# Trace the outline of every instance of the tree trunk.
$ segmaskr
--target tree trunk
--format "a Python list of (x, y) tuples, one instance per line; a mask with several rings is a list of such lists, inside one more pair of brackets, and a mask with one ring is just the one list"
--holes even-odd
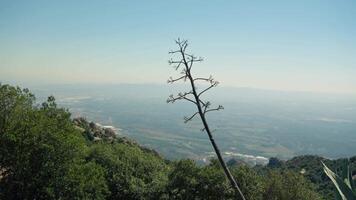
[(231, 173), (222, 157), (221, 153), (213, 137), (207, 122), (204, 114), (202, 110), (201, 104), (199, 98), (199, 97), (196, 91), (194, 81), (190, 73), (190, 71), (188, 71), (188, 75), (191, 85), (193, 92), (194, 97), (196, 101), (197, 108), (203, 124), (204, 126), (204, 128), (208, 135), (211, 143), (217, 156), (220, 163), (223, 169), (225, 174), (230, 182), (231, 185), (234, 189), (236, 193), (239, 193), (240, 197), (241, 195), (242, 200), (246, 200), (242, 192), (237, 184), (237, 183)]

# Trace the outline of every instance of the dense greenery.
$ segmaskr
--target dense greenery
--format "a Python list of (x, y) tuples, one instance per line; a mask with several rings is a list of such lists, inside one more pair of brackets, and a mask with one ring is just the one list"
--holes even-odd
[[(99, 135), (90, 133), (90, 125), (83, 123), (74, 123), (68, 111), (57, 106), (53, 97), (49, 97), (47, 101), (40, 105), (35, 104), (35, 97), (26, 89), (4, 85), (0, 85), (0, 199), (236, 199), (236, 196), (227, 181), (216, 160), (212, 160), (210, 164), (205, 166), (199, 166), (192, 160), (166, 161), (156, 153), (124, 138), (94, 140)], [(252, 168), (245, 165), (238, 165), (230, 166), (233, 174), (248, 200), (299, 200), (322, 199), (314, 188), (319, 187), (312, 184), (309, 180), (317, 184), (321, 183), (319, 176), (313, 177), (314, 172), (305, 165), (293, 165), (293, 160), (287, 163), (274, 160), (269, 166)], [(299, 172), (300, 168), (307, 168), (307, 174), (302, 176)], [(330, 184), (329, 180), (325, 179), (325, 183)]]
[(337, 174), (331, 170), (323, 163), (324, 172), (332, 181), (337, 191), (336, 196), (337, 194), (336, 199), (349, 200), (356, 200), (356, 187), (354, 183), (352, 173), (350, 170), (350, 165), (348, 160), (345, 160), (340, 172)]
[[(295, 157), (287, 161), (282, 161), (275, 158), (271, 158), (268, 167), (273, 168), (279, 170), (291, 170), (296, 172), (300, 172), (316, 186), (316, 191), (322, 195), (324, 199), (331, 200), (335, 199), (335, 194), (336, 192), (332, 183), (324, 172), (323, 166), (321, 163), (323, 162), (333, 170), (336, 172), (341, 172), (346, 159), (342, 159), (332, 160), (326, 159), (319, 156), (305, 155), (307, 156), (301, 156)], [(356, 157), (352, 157), (350, 160), (350, 173), (356, 172)]]
[(1, 195), (7, 199), (57, 199), (61, 198), (68, 199), (81, 199), (86, 198), (99, 199), (103, 199), (109, 192), (104, 176), (105, 170), (95, 163), (86, 160), (86, 156), (89, 149), (80, 133), (75, 128), (72, 124), (69, 112), (63, 109), (57, 107), (53, 97), (49, 97), (47, 101), (40, 106), (34, 104), (35, 98), (28, 90), (13, 87), (6, 85), (0, 85), (0, 92), (1, 117), (0, 130), (0, 168), (2, 173), (0, 183)]

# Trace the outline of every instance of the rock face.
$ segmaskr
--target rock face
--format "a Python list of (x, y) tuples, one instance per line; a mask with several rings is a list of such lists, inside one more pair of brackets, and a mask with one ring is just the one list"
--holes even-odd
[(89, 139), (93, 141), (106, 140), (112, 140), (116, 139), (118, 134), (114, 128), (112, 127), (106, 127), (101, 125), (97, 123), (92, 122), (88, 122), (85, 118), (81, 117), (73, 119), (73, 121), (74, 125), (82, 129), (84, 129), (84, 132), (88, 138)]
[(117, 133), (111, 128), (106, 128), (105, 126), (104, 131), (105, 135), (109, 137), (114, 137), (112, 138), (116, 137)]
[(151, 153), (159, 157), (161, 157), (158, 152), (152, 149), (142, 146), (135, 141), (128, 138), (127, 137), (119, 136), (119, 134), (114, 127), (110, 126), (103, 126), (100, 124), (93, 122), (88, 122), (85, 118), (81, 117), (77, 118), (73, 118), (73, 124), (80, 130), (81, 130), (85, 137), (89, 140), (93, 142), (105, 141), (108, 142), (114, 142), (123, 143), (134, 146), (137, 146), (143, 151)]

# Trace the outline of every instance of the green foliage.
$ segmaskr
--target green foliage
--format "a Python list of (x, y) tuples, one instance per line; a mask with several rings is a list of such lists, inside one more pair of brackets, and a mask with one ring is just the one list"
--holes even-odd
[(85, 163), (78, 163), (71, 165), (67, 175), (64, 178), (64, 184), (65, 182), (67, 187), (66, 192), (61, 194), (59, 198), (66, 199), (105, 199), (110, 193), (107, 186), (105, 176), (105, 170), (99, 165), (93, 162), (89, 162)]
[[(65, 110), (57, 107), (53, 97), (49, 97), (48, 101), (39, 106), (34, 106), (34, 96), (26, 90), (22, 90), (6, 85), (0, 85), (1, 124), (0, 143), (0, 168), (2, 172), (0, 181), (1, 193), (8, 199), (77, 199), (83, 197), (82, 193), (100, 197), (102, 191), (92, 190), (88, 189), (93, 187), (86, 180), (86, 174), (76, 174), (76, 176), (72, 176), (74, 168), (84, 160), (86, 148), (84, 140), (72, 125), (69, 113)], [(92, 181), (100, 183), (100, 173), (92, 177)], [(75, 193), (69, 192), (74, 190), (79, 192)], [(64, 198), (69, 194), (70, 197)]]
[[(232, 168), (232, 172), (247, 199), (260, 200), (287, 200), (291, 199), (302, 200), (315, 200), (322, 199), (318, 193), (314, 191), (314, 186), (301, 175), (297, 173), (289, 171), (282, 172), (277, 170), (271, 171), (265, 174), (259, 174), (251, 168), (245, 165)], [(207, 166), (201, 167), (196, 166), (195, 162), (191, 160), (182, 160), (173, 163), (173, 168), (169, 175), (169, 182), (167, 188), (170, 199), (237, 199), (239, 198), (230, 187), (226, 179), (217, 162), (214, 159), (211, 164)]]
[[(246, 198), (247, 199), (262, 200), (263, 194), (265, 190), (265, 184), (263, 176), (259, 175), (256, 171), (246, 165), (242, 165), (232, 169), (232, 172), (234, 176), (238, 182), (242, 191)], [(265, 178), (268, 179), (268, 177)]]
[(95, 162), (106, 170), (106, 178), (111, 194), (110, 199), (156, 199), (162, 196), (167, 180), (168, 167), (163, 160), (163, 159), (151, 153), (147, 153), (137, 146), (134, 146), (123, 143), (114, 143), (110, 144), (103, 142), (91, 145), (91, 151), (88, 156), (88, 160)]
[(35, 99), (34, 95), (30, 93), (28, 89), (22, 89), (18, 87), (13, 87), (9, 85), (1, 85), (0, 83), (0, 133), (4, 133), (6, 130), (6, 126), (8, 125), (9, 121), (13, 120), (17, 113), (31, 109)]
[(167, 187), (167, 191), (169, 194), (170, 199), (188, 199), (190, 198), (195, 199), (193, 198), (199, 195), (197, 189), (199, 182), (199, 176), (200, 170), (196, 165), (196, 163), (192, 160), (181, 160), (176, 162), (172, 163), (172, 168), (173, 168), (170, 172), (168, 176), (169, 181)]
[[(341, 171), (343, 167), (345, 159), (330, 160), (317, 156), (309, 155), (304, 156), (299, 156), (295, 157), (290, 160), (286, 161), (284, 165), (277, 169), (279, 170), (288, 169), (299, 173), (303, 171), (303, 176), (312, 182), (316, 187), (316, 191), (321, 194), (325, 200), (333, 200), (335, 195), (334, 187), (332, 182), (324, 172), (323, 166), (319, 163), (323, 162), (332, 169), (336, 171)], [(352, 157), (349, 164), (350, 172), (355, 172), (356, 168), (356, 157)]]
[(213, 161), (211, 165), (202, 167), (198, 167), (194, 161), (190, 160), (182, 160), (173, 163), (172, 171), (169, 174), (169, 182), (167, 186), (167, 191), (169, 195), (169, 199), (233, 199), (234, 196), (233, 191), (230, 186), (226, 179), (224, 174), (219, 165), (217, 161)]
[[(200, 193), (202, 198), (200, 199), (220, 199), (224, 196), (224, 199), (234, 199), (234, 190), (231, 189), (230, 184), (227, 180), (218, 160), (214, 159), (213, 161), (212, 159), (210, 165), (202, 167), (200, 170), (199, 177), (199, 183), (198, 187), (199, 193)], [(240, 197), (240, 195), (236, 193), (236, 197)]]
[(295, 172), (289, 171), (279, 171), (273, 170), (269, 171), (267, 177), (265, 178), (266, 182), (266, 190), (263, 197), (264, 200), (285, 200), (289, 199), (298, 200), (311, 200), (309, 199), (317, 200), (322, 199), (320, 195), (314, 191), (314, 186), (301, 175)]
[(267, 163), (267, 167), (272, 168), (280, 168), (284, 165), (283, 161), (275, 157), (271, 157), (269, 160), (268, 165)]
[(352, 173), (350, 172), (350, 168), (348, 162), (348, 160), (344, 160), (341, 171), (342, 172), (338, 175), (336, 174), (331, 170), (323, 163), (324, 171), (329, 178), (330, 178), (338, 192), (338, 193), (335, 194), (337, 195), (336, 199), (349, 200), (356, 200), (356, 198), (355, 189), (356, 189), (352, 179)]

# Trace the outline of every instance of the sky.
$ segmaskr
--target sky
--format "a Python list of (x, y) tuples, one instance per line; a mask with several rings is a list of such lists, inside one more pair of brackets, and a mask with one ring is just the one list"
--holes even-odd
[(128, 83), (146, 83), (165, 84), (168, 77), (178, 75), (168, 64), (169, 56), (168, 51), (176, 48), (174, 41), (178, 37), (189, 40), (189, 51), (204, 58), (204, 62), (194, 66), (194, 73), (198, 75), (213, 75), (220, 81), (222, 86), (247, 87), (278, 90), (326, 92), (331, 93), (356, 94), (356, 1), (350, 0), (331, 1), (325, 0), (272, 1), (212, 1), (205, 0), (179, 1), (134, 1), (98, 1), (85, 0), (65, 1), (0, 0), (0, 81), (7, 82), (50, 84), (79, 84), (96, 83), (105, 84)]

